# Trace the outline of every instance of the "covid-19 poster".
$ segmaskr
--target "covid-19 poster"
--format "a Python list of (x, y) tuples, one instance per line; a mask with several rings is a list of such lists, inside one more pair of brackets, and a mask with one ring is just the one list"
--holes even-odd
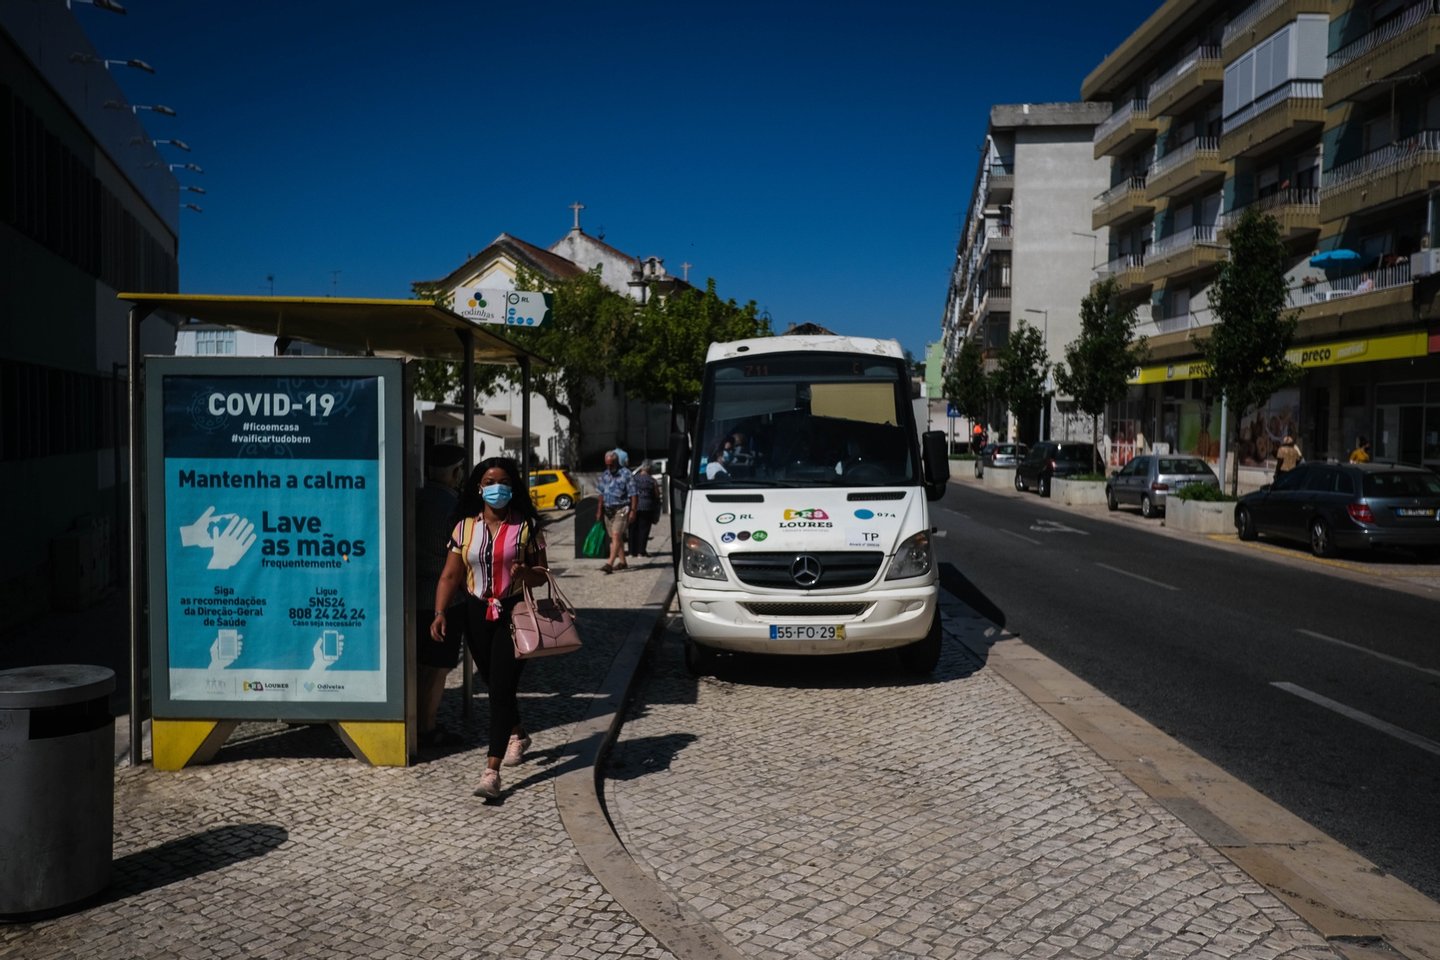
[(387, 390), (397, 392), (397, 378), (340, 372), (326, 376), (324, 363), (282, 358), (249, 364), (272, 365), (276, 373), (227, 373), (225, 361), (150, 378), (150, 390), (159, 389), (159, 457), (159, 475), (146, 478), (151, 490), (160, 492), (163, 519), (151, 515), (151, 528), (163, 541), (164, 599), (150, 614), (163, 616), (167, 698), (171, 703), (314, 704), (303, 713), (325, 715), (325, 704), (380, 704), (391, 692), (386, 626), (391, 606), (404, 600), (387, 580), (387, 478), (384, 451), (401, 449), (400, 438), (386, 436)]

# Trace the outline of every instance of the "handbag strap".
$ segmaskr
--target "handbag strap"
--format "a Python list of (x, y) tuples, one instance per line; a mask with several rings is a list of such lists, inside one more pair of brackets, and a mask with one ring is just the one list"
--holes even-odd
[[(531, 570), (544, 571), (550, 597), (571, 614), (572, 618), (578, 618), (575, 608), (561, 589), (552, 571), (547, 567), (536, 567)], [(522, 578), (522, 589), (524, 602), (533, 606), (534, 601), (533, 588), (527, 579)]]

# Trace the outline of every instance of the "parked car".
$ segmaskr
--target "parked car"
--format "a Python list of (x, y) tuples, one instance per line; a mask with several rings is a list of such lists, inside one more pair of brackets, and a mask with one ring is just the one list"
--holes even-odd
[(1440, 475), (1417, 467), (1382, 463), (1345, 464), (1304, 462), (1275, 482), (1239, 499), (1234, 512), (1235, 525), (1241, 540), (1252, 540), (1261, 535), (1307, 543), (1315, 556), (1332, 556), (1337, 550), (1397, 546), (1434, 554), (1440, 550)]
[(977, 478), (983, 476), (983, 472), (986, 467), (1014, 467), (1026, 454), (1029, 448), (1023, 443), (990, 443), (985, 446), (975, 465), (975, 474)]
[(1014, 483), (1017, 491), (1026, 491), (1033, 485), (1042, 498), (1050, 495), (1051, 480), (1055, 477), (1065, 477), (1100, 472), (1101, 467), (1093, 444), (1086, 442), (1058, 441), (1042, 441), (1032, 446), (1016, 466)]
[(571, 475), (564, 469), (540, 471), (529, 475), (530, 496), (538, 509), (570, 509), (580, 495), (580, 488)]
[(1219, 478), (1202, 457), (1190, 455), (1147, 454), (1135, 457), (1106, 483), (1106, 499), (1108, 508), (1113, 512), (1122, 504), (1137, 504), (1143, 517), (1152, 518), (1164, 512), (1168, 496), (1186, 487), (1199, 484), (1219, 488)]

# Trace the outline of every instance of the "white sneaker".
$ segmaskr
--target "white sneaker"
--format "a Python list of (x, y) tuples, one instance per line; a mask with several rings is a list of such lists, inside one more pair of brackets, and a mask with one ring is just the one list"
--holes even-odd
[(502, 766), (517, 766), (523, 762), (525, 752), (531, 744), (531, 738), (527, 735), (519, 736), (511, 735), (508, 742), (506, 751), (502, 760)]
[(473, 795), (490, 799), (499, 798), (501, 789), (499, 770), (487, 768), (484, 772)]

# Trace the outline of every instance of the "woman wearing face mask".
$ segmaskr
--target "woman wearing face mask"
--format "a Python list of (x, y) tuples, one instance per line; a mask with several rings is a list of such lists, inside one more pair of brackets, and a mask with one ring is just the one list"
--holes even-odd
[(456, 511), (458, 518), (448, 544), (450, 552), (436, 590), (436, 613), (430, 628), (431, 637), (443, 642), (448, 629), (445, 612), (462, 592), (466, 600), (466, 638), (490, 698), (488, 765), (474, 794), (493, 799), (501, 794), (499, 767), (520, 765), (531, 742), (520, 720), (517, 696), (518, 680), (525, 661), (515, 659), (510, 638), (510, 615), (522, 595), (523, 579), (544, 580), (533, 571), (546, 565), (545, 546), (538, 532), (538, 516), (516, 462), (508, 458), (489, 458), (476, 465), (462, 489)]

